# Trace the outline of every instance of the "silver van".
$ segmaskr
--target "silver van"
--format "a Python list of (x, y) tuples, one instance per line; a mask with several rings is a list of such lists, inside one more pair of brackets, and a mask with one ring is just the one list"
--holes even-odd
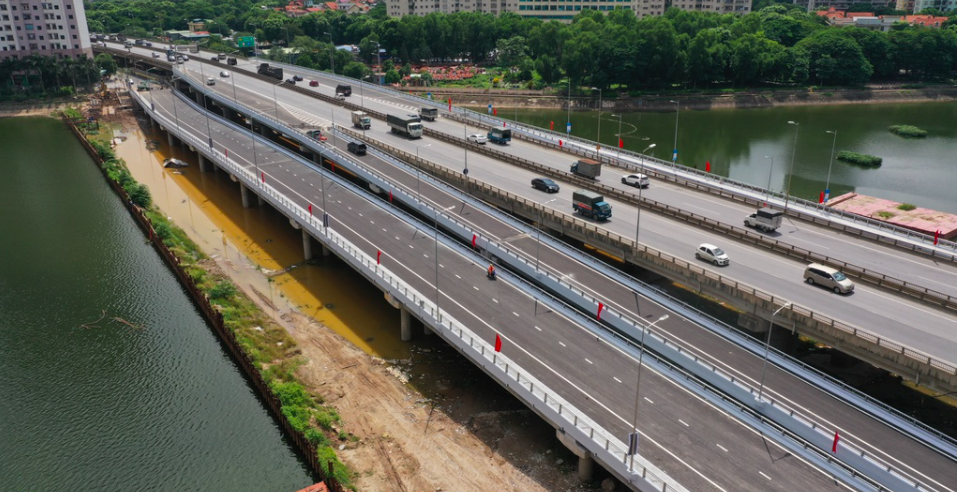
[(815, 263), (811, 263), (806, 269), (804, 273), (804, 278), (807, 283), (812, 285), (817, 284), (828, 288), (839, 294), (846, 294), (854, 290), (854, 283), (838, 270), (828, 266)]

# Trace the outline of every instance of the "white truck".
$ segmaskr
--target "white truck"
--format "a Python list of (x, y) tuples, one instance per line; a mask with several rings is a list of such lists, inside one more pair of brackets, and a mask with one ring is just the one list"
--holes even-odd
[(351, 119), (354, 126), (358, 128), (366, 130), (370, 129), (371, 125), (371, 120), (370, 116), (366, 113), (362, 111), (353, 111), (351, 114)]
[(758, 210), (745, 218), (744, 223), (746, 226), (756, 228), (765, 232), (771, 232), (781, 227), (783, 212), (770, 209), (765, 207)]

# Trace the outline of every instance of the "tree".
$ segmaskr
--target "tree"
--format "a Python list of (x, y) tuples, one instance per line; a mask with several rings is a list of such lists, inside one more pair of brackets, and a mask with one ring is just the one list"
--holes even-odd
[(106, 75), (112, 75), (116, 73), (118, 68), (117, 64), (113, 57), (109, 54), (105, 53), (101, 53), (95, 57), (95, 63), (100, 69), (105, 71)]
[(497, 58), (498, 66), (507, 69), (511, 67), (516, 66), (523, 62), (527, 57), (527, 43), (525, 38), (521, 36), (515, 36), (505, 39), (500, 39), (496, 42)]
[(394, 84), (399, 82), (402, 78), (398, 71), (393, 69), (386, 72), (385, 77), (385, 84)]
[(817, 80), (820, 84), (839, 85), (862, 85), (868, 81), (874, 72), (873, 67), (863, 54), (861, 48), (854, 39), (836, 30), (823, 30), (816, 33), (800, 42), (795, 46), (807, 51), (810, 62), (809, 78), (813, 81)]
[(349, 62), (343, 69), (342, 73), (346, 76), (356, 79), (363, 79), (366, 75), (371, 74), (371, 70), (364, 64), (359, 62)]

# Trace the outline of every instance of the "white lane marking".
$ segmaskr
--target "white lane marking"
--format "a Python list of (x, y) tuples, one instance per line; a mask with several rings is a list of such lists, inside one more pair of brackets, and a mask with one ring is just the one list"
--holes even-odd
[(770, 477), (762, 472), (759, 471), (759, 474), (766, 478), (766, 479), (771, 480), (771, 477)]
[(559, 344), (563, 347), (567, 347), (566, 344), (560, 341), (559, 340)]
[(516, 312), (513, 311), (513, 315), (517, 317), (520, 317), (520, 315)]
[(455, 274), (455, 277), (459, 279), (461, 279), (461, 276), (457, 274)]
[(716, 444), (716, 446), (725, 452), (728, 452), (728, 449), (723, 446), (719, 444)]
[(536, 326), (535, 325), (535, 329), (539, 330), (537, 331), (542, 331), (542, 329), (540, 327)]
[(616, 377), (613, 377), (613, 379), (619, 383), (622, 383), (622, 381)]
[(650, 399), (646, 397), (643, 397), (643, 399), (647, 401), (648, 402), (650, 403), (648, 404), (654, 404), (654, 402)]
[(682, 424), (687, 427), (690, 427), (689, 424), (680, 419), (677, 420)]
[(586, 358), (584, 359), (587, 363), (592, 364), (594, 363), (590, 360)]

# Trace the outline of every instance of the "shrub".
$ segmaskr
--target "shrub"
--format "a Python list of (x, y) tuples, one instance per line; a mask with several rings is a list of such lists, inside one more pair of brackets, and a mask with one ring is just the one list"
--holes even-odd
[(897, 208), (897, 209), (905, 211), (909, 211), (913, 210), (917, 208), (915, 205), (907, 203), (901, 203)]
[(890, 132), (906, 138), (923, 138), (927, 136), (927, 131), (912, 125), (894, 125), (889, 127)]
[(132, 202), (136, 205), (143, 208), (149, 208), (152, 203), (151, 193), (146, 185), (142, 184), (130, 183), (126, 188)]
[(214, 299), (229, 299), (236, 295), (237, 289), (233, 283), (227, 280), (223, 280), (216, 284), (210, 291), (210, 297)]
[(870, 155), (841, 150), (838, 154), (836, 159), (840, 160), (866, 166), (878, 166), (882, 164), (882, 158)]
[(876, 214), (881, 218), (885, 219), (889, 219), (895, 216), (895, 214), (891, 212), (885, 211), (881, 211)]

